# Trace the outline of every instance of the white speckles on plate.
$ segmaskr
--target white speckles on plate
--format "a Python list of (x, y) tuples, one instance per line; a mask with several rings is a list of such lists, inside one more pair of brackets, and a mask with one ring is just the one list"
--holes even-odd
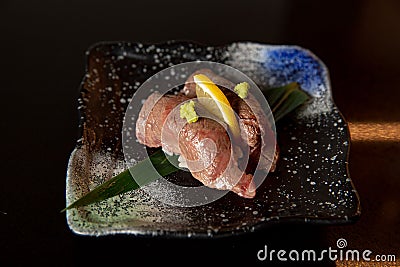
[[(333, 103), (327, 69), (317, 57), (307, 50), (294, 46), (274, 46), (250, 43), (235, 43), (221, 47), (213, 47), (185, 42), (169, 42), (165, 44), (150, 45), (138, 43), (104, 43), (93, 46), (87, 53), (87, 72), (81, 87), (81, 94), (78, 101), (81, 118), (80, 126), (82, 134), (70, 159), (67, 174), (67, 205), (97, 185), (123, 170), (121, 137), (122, 121), (127, 106), (137, 88), (149, 77), (166, 67), (189, 61), (208, 60), (228, 64), (247, 74), (262, 88), (281, 85), (294, 81), (299, 82), (303, 89), (312, 96), (311, 100), (293, 116), (287, 118), (277, 124), (278, 142), (282, 153), (275, 172), (270, 174), (259, 188), (255, 199), (243, 199), (231, 193), (208, 205), (192, 208), (171, 207), (152, 199), (141, 190), (133, 191), (90, 206), (67, 211), (68, 226), (76, 233), (86, 235), (102, 235), (124, 233), (154, 236), (167, 235), (186, 237), (209, 237), (255, 231), (272, 223), (296, 222), (311, 223), (345, 223), (357, 219), (360, 213), (359, 200), (347, 170), (349, 139), (347, 124)], [(167, 79), (184, 79), (188, 74), (183, 70), (172, 70)], [(185, 175), (178, 172), (171, 178), (180, 179)]]

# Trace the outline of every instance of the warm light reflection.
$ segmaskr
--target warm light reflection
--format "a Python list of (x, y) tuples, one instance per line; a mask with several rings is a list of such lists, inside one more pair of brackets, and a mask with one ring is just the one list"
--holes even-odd
[(379, 141), (400, 142), (400, 122), (348, 122), (349, 127), (352, 141)]

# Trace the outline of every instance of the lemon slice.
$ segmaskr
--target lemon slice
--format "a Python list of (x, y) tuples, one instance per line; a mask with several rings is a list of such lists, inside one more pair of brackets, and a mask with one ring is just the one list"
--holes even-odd
[(240, 138), (240, 130), (239, 125), (234, 112), (229, 102), (224, 94), (207, 76), (202, 74), (194, 75), (194, 81), (196, 84), (196, 93), (198, 100), (206, 109), (219, 118), (225, 122), (229, 127), (232, 133), (235, 138)]

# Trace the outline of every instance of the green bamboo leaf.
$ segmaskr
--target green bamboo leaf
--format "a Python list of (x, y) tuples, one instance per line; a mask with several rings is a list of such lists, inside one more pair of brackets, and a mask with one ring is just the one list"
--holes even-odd
[[(139, 184), (147, 184), (152, 182), (159, 178), (159, 175), (165, 176), (179, 170), (174, 166), (177, 166), (178, 156), (166, 156), (161, 149), (158, 150), (148, 158), (140, 162), (128, 170), (126, 170), (97, 187), (61, 211), (62, 212), (69, 209), (91, 204), (99, 202), (123, 193), (139, 188)], [(301, 89), (298, 83), (290, 83), (286, 85), (278, 88), (264, 89), (263, 93), (267, 100), (272, 110), (275, 120), (278, 121), (301, 105), (309, 99), (308, 95)], [(155, 173), (153, 167), (156, 169), (159, 174)], [(172, 165), (170, 161), (174, 161)]]
[[(165, 176), (178, 170), (175, 166), (178, 156), (168, 156), (168, 160), (162, 150), (160, 149), (154, 153), (148, 158), (138, 163), (134, 166), (122, 172), (94, 189), (61, 211), (62, 212), (69, 209), (90, 204), (96, 203), (123, 193), (139, 188), (139, 184), (144, 185), (152, 182), (158, 179), (160, 175)], [(170, 164), (169, 160), (172, 160), (174, 164)]]
[(278, 121), (293, 111), (309, 99), (309, 97), (300, 87), (298, 83), (294, 82), (281, 87), (266, 89), (263, 90), (264, 95), (269, 103), (276, 122)]

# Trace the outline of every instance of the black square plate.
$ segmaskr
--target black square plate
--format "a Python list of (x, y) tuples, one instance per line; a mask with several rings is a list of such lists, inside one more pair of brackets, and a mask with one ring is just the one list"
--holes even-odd
[(255, 199), (243, 199), (231, 193), (208, 205), (192, 208), (170, 207), (153, 199), (141, 190), (132, 191), (96, 204), (67, 211), (67, 222), (73, 232), (84, 235), (105, 235), (119, 233), (149, 235), (198, 236), (230, 235), (254, 230), (278, 222), (298, 222), (322, 224), (335, 224), (355, 221), (360, 215), (359, 199), (348, 173), (348, 159), (350, 140), (347, 124), (332, 100), (328, 70), (322, 62), (308, 50), (295, 46), (277, 46), (252, 43), (234, 43), (220, 47), (213, 47), (187, 42), (171, 42), (162, 44), (118, 43), (99, 43), (87, 51), (87, 67), (79, 99), (81, 137), (71, 155), (68, 167), (66, 188), (67, 205), (99, 184), (122, 171), (125, 167), (121, 146), (121, 132), (125, 110), (136, 89), (149, 77), (168, 66), (195, 60), (215, 61), (229, 65), (243, 72), (256, 82), (259, 87), (273, 87), (296, 81), (312, 98), (304, 107), (277, 124), (277, 134), (282, 156), (275, 172), (270, 174), (259, 188)]

